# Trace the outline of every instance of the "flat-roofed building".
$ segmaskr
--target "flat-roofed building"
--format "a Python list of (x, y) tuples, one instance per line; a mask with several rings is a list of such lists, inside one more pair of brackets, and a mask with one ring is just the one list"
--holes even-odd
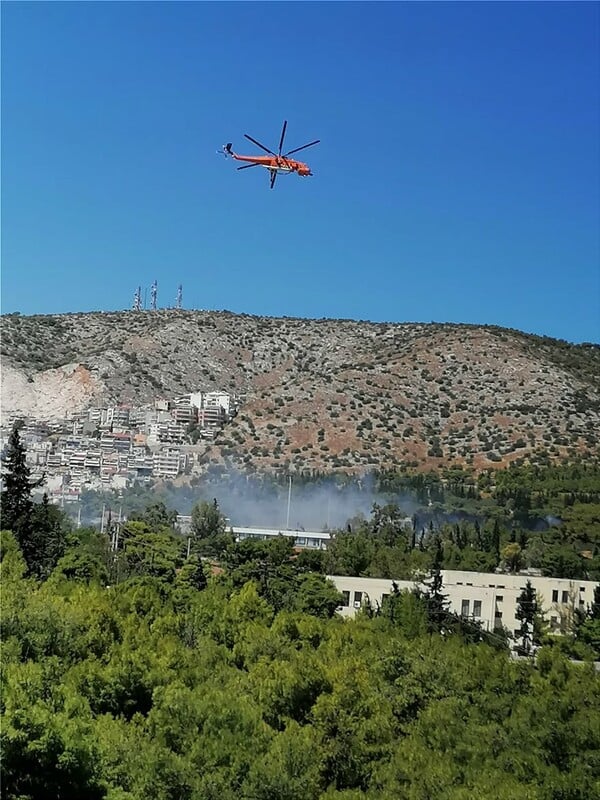
[(242, 541), (249, 538), (253, 539), (266, 540), (272, 539), (282, 536), (292, 539), (295, 547), (303, 549), (326, 549), (331, 537), (328, 533), (302, 530), (273, 529), (249, 527), (232, 526), (231, 529), (237, 541)]
[[(489, 632), (502, 626), (514, 634), (521, 625), (516, 616), (519, 596), (529, 580), (536, 591), (537, 602), (541, 612), (554, 632), (566, 631), (576, 609), (583, 609), (592, 602), (594, 589), (598, 582), (590, 581), (516, 574), (483, 573), (449, 570), (442, 570), (443, 584), (442, 591), (447, 597), (451, 612), (480, 621)], [(392, 584), (396, 583), (400, 590), (427, 587), (417, 581), (382, 579), (332, 575), (328, 576), (349, 601), (338, 610), (344, 616), (353, 616), (360, 605), (369, 602), (374, 609), (381, 605), (384, 597), (392, 592)]]

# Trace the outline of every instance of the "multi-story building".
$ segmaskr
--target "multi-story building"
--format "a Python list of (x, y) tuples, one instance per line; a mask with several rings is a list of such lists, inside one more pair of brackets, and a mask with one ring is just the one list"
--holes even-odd
[(102, 409), (100, 424), (102, 428), (114, 431), (123, 431), (129, 428), (130, 420), (130, 408), (127, 406), (117, 406)]
[(171, 478), (175, 478), (185, 468), (186, 458), (177, 448), (165, 448), (153, 454), (153, 474), (158, 477)]
[(198, 410), (198, 425), (202, 428), (213, 428), (221, 426), (225, 421), (225, 412), (222, 407), (217, 405), (210, 407), (205, 407)]
[[(552, 631), (558, 632), (567, 629), (576, 609), (582, 609), (592, 602), (595, 582), (518, 574), (483, 573), (449, 570), (443, 570), (443, 592), (447, 597), (451, 612), (480, 621), (489, 632), (502, 626), (514, 634), (521, 625), (516, 617), (519, 596), (529, 580), (536, 593), (539, 606)], [(391, 593), (394, 582), (400, 590), (411, 590), (416, 587), (425, 588), (420, 582), (345, 576), (328, 576), (344, 596), (344, 604), (339, 610), (343, 616), (353, 616), (362, 605), (368, 603), (374, 608), (381, 606), (383, 599)]]
[(147, 439), (148, 445), (155, 445), (159, 443), (163, 443), (182, 444), (184, 440), (184, 428), (171, 419), (167, 421), (154, 423), (150, 426), (150, 430)]
[(118, 433), (112, 432), (110, 433), (103, 433), (100, 440), (100, 448), (103, 453), (114, 451), (123, 452), (129, 452), (131, 445), (131, 433)]
[(198, 418), (198, 409), (194, 406), (179, 405), (170, 411), (171, 415), (174, 421), (181, 425), (186, 426), (192, 422), (196, 422)]
[(200, 391), (189, 394), (189, 404), (199, 409), (218, 407), (222, 408), (225, 416), (229, 416), (231, 412), (231, 394), (224, 392), (204, 392)]
[(94, 407), (88, 410), (88, 421), (98, 426), (100, 425), (102, 417), (102, 413), (103, 409)]

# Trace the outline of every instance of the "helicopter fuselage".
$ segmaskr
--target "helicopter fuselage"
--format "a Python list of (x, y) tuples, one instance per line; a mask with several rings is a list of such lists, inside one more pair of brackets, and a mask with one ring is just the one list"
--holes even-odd
[(244, 156), (231, 152), (227, 154), (236, 160), (258, 165), (281, 174), (285, 174), (295, 172), (302, 177), (311, 176), (312, 172), (307, 164), (291, 159), (282, 156), (278, 157), (262, 156)]
[(234, 152), (231, 143), (223, 144), (223, 153), (238, 161), (247, 162), (237, 170), (243, 170), (255, 166), (260, 166), (270, 171), (270, 188), (273, 188), (278, 174), (288, 174), (295, 173), (302, 177), (313, 176), (310, 167), (304, 163), (288, 157), (292, 154), (317, 144), (321, 140), (316, 140), (283, 153), (282, 150), (288, 121), (284, 121), (277, 153), (262, 144), (247, 134), (243, 134), (246, 138), (265, 152), (267, 156), (251, 156), (239, 155)]

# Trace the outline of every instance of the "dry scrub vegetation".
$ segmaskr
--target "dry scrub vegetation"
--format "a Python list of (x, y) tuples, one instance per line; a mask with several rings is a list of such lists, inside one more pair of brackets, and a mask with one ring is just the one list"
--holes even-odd
[[(94, 397), (81, 394), (84, 403), (149, 403), (156, 397), (174, 397), (197, 389), (233, 391), (244, 399), (240, 411), (205, 454), (207, 463), (230, 463), (249, 469), (352, 472), (403, 465), (424, 468), (453, 464), (484, 468), (504, 465), (518, 459), (556, 460), (585, 454), (597, 458), (600, 426), (600, 346), (577, 345), (496, 327), (447, 324), (388, 324), (346, 320), (277, 318), (172, 309), (156, 311), (75, 314), (26, 317), (12, 314), (2, 318), (2, 364), (15, 379), (37, 386), (47, 372), (70, 364), (62, 391), (73, 398), (69, 375), (94, 387)], [(48, 397), (48, 408), (61, 408), (61, 397)], [(3, 401), (8, 394), (7, 378), (3, 386)]]

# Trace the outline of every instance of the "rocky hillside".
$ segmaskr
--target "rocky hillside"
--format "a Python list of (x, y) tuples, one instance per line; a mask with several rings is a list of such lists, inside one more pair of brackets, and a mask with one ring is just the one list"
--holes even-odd
[(584, 454), (596, 459), (600, 451), (600, 346), (578, 345), (494, 327), (447, 324), (380, 324), (347, 320), (275, 318), (173, 309), (157, 311), (2, 317), (2, 417), (17, 413), (48, 419), (91, 405), (111, 403), (148, 403), (158, 396), (173, 397), (194, 390), (222, 389), (240, 394), (245, 400), (236, 418), (226, 427), (206, 454), (207, 463), (227, 461), (246, 468), (357, 471), (406, 465), (425, 468), (451, 464), (469, 464), (477, 469), (505, 465), (512, 460), (534, 457), (556, 459)]

